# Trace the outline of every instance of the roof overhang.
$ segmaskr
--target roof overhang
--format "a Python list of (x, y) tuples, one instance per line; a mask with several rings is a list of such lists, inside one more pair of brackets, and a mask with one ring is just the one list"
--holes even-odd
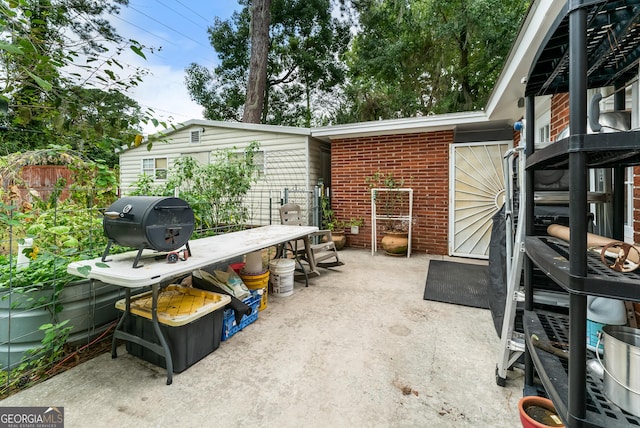
[(307, 136), (311, 136), (311, 130), (307, 128), (287, 126), (271, 125), (257, 124), (253, 123), (233, 122), (217, 121), (202, 119), (193, 119), (180, 123), (174, 127), (166, 129), (155, 135), (155, 136), (162, 137), (170, 135), (176, 132), (189, 127), (196, 126), (219, 128), (261, 132), (280, 133)]
[(413, 118), (407, 118), (354, 123), (350, 124), (320, 127), (311, 129), (311, 135), (316, 138), (328, 141), (336, 139), (365, 137), (372, 136), (402, 134), (428, 132), (432, 132), (444, 130), (454, 130), (459, 126), (479, 124), (480, 125), (488, 123), (488, 118), (484, 111), (469, 112), (435, 115)]

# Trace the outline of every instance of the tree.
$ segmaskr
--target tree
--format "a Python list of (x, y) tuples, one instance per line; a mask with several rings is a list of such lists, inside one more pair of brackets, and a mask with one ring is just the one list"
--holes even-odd
[[(332, 17), (331, 0), (271, 0), (271, 21), (269, 29), (269, 53), (267, 63), (267, 78), (261, 119), (262, 123), (298, 126), (309, 126), (322, 120), (322, 98), (331, 93), (344, 82), (346, 68), (340, 58), (347, 48), (350, 39), (349, 24)], [(210, 41), (219, 56), (220, 64), (212, 71), (192, 63), (186, 70), (186, 83), (192, 99), (205, 107), (205, 117), (216, 120), (240, 120), (245, 105), (250, 58), (250, 17), (248, 0), (242, 0), (243, 9), (233, 14), (231, 20), (223, 21), (217, 19), (209, 30)]]
[(443, 81), (438, 102), (440, 111), (469, 111), (483, 108), (501, 71), (504, 62), (530, 2), (521, 0), (453, 0), (446, 2), (430, 1), (427, 8), (428, 21), (435, 39), (441, 48), (442, 69), (447, 78)]
[(433, 111), (435, 101), (430, 89), (436, 86), (440, 73), (433, 73), (438, 56), (436, 43), (431, 35), (422, 11), (402, 2), (364, 0), (354, 3), (358, 11), (361, 30), (355, 37), (351, 48), (347, 55), (347, 63), (349, 67), (349, 83), (344, 90), (347, 100), (345, 108), (337, 118), (337, 122), (363, 121), (423, 115)]
[(116, 90), (105, 91), (95, 88), (70, 87), (67, 91), (67, 95), (58, 109), (58, 114), (54, 122), (59, 133), (66, 135), (73, 135), (74, 147), (92, 160), (102, 159), (109, 165), (114, 165), (118, 163), (118, 157), (113, 148), (132, 143), (139, 132), (136, 125), (144, 120), (144, 114), (136, 101)]
[(246, 97), (242, 122), (260, 123), (265, 98), (267, 71), (267, 67), (269, 48), (270, 0), (254, 0), (251, 9), (251, 46), (250, 63)]
[[(3, 119), (5, 131), (0, 133), (5, 153), (41, 148), (53, 143), (62, 145), (72, 143), (73, 147), (89, 147), (94, 141), (77, 138), (84, 133), (75, 126), (69, 126), (69, 112), (79, 112), (92, 107), (81, 103), (94, 103), (100, 100), (89, 100), (78, 88), (99, 88), (105, 90), (107, 94), (113, 91), (124, 91), (141, 82), (144, 70), (135, 70), (131, 75), (119, 76), (124, 69), (117, 59), (124, 49), (129, 48), (143, 57), (143, 46), (132, 40), (124, 41), (102, 15), (110, 13), (115, 14), (129, 0), (110, 0), (106, 1), (90, 0), (80, 2), (73, 0), (0, 0), (0, 26), (3, 30), (0, 36), (0, 101), (8, 106), (8, 113)], [(120, 147), (123, 142), (119, 141), (106, 150), (113, 152), (114, 147)], [(103, 123), (102, 128), (110, 128)]]
[(347, 101), (336, 118), (339, 123), (475, 110), (484, 107), (500, 71), (529, 2), (520, 0), (454, 0), (445, 2), (434, 0), (354, 0), (353, 5), (359, 13), (361, 30), (356, 37), (348, 56), (350, 81), (345, 90)]

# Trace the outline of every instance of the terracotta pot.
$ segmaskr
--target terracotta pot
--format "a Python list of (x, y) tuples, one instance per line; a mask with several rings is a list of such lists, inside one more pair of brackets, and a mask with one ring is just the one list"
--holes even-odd
[(408, 232), (396, 232), (386, 231), (381, 241), (382, 246), (386, 253), (386, 254), (394, 256), (402, 256), (407, 254), (408, 246)]
[(345, 246), (347, 239), (347, 238), (344, 232), (340, 231), (332, 231), (332, 239), (335, 245), (336, 249), (338, 251), (342, 250)]
[[(518, 406), (521, 421), (523, 428), (537, 428), (560, 427), (564, 427), (564, 425), (559, 417), (551, 400), (537, 396), (525, 396), (519, 401)], [(528, 414), (526, 410), (534, 407), (538, 408), (538, 412), (530, 412)]]

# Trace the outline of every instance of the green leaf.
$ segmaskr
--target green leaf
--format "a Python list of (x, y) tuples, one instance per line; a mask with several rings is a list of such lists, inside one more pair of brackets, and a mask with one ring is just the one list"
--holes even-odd
[(146, 57), (143, 52), (142, 49), (137, 46), (132, 45), (131, 47), (130, 45), (131, 50), (135, 53), (140, 56), (144, 59), (146, 60)]
[(41, 78), (29, 71), (27, 71), (27, 72), (31, 78), (32, 77), (41, 88), (46, 91), (50, 91), (52, 88), (52, 84)]
[(50, 227), (48, 230), (52, 233), (57, 235), (68, 234), (70, 231), (70, 227), (68, 226), (53, 226), (55, 227)]
[(88, 277), (89, 274), (91, 270), (91, 266), (82, 266), (77, 269), (78, 273), (84, 277)]
[(108, 264), (100, 262), (95, 263), (96, 267), (105, 268), (110, 268), (110, 266)]
[(70, 238), (66, 240), (62, 243), (63, 247), (72, 248), (73, 248), (77, 247), (79, 243), (77, 239), (74, 237), (70, 237)]
[(0, 41), (0, 50), (2, 50), (6, 51), (10, 53), (19, 54), (24, 54), (24, 51), (18, 46), (4, 42)]

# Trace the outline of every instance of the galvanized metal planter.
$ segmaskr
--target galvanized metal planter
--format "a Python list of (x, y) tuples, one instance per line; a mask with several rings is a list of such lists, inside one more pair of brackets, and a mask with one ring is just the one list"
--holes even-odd
[[(41, 325), (69, 320), (68, 325), (72, 327), (67, 343), (74, 345), (87, 343), (100, 334), (119, 316), (114, 303), (125, 296), (122, 288), (97, 281), (83, 280), (66, 286), (59, 294), (56, 303), (62, 307), (61, 312), (55, 313), (52, 297), (53, 290), (37, 290), (27, 293), (6, 290), (0, 290), (0, 368), (4, 370), (15, 368), (28, 354), (28, 350), (39, 347), (45, 332), (38, 330)], [(46, 304), (34, 307), (33, 302), (41, 298), (45, 300)]]

